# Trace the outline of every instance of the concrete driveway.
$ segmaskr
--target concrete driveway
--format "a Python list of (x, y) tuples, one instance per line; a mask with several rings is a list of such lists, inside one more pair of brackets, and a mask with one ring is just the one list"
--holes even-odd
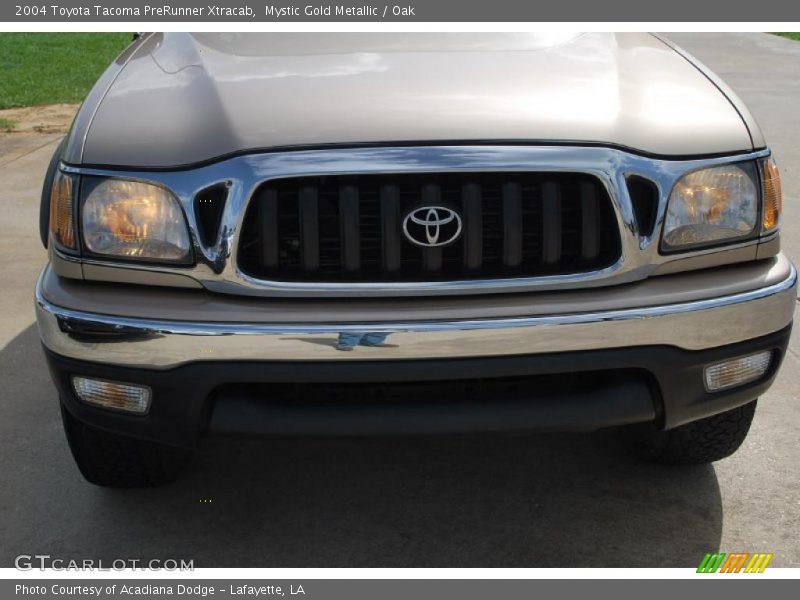
[[(163, 489), (121, 492), (97, 488), (84, 482), (73, 463), (62, 432), (54, 389), (47, 375), (34, 324), (32, 289), (45, 257), (37, 233), (39, 185), (58, 137), (0, 138), (0, 177), (3, 181), (2, 292), (0, 299), (0, 447), (3, 459), (0, 482), (0, 566), (11, 566), (17, 554), (44, 554), (64, 558), (193, 558), (197, 567), (246, 566), (387, 567), (570, 566), (696, 566), (706, 551), (773, 551), (775, 566), (800, 566), (799, 398), (800, 345), (796, 336), (776, 386), (761, 400), (751, 435), (739, 453), (712, 466), (693, 468), (652, 468), (629, 458), (614, 434), (342, 440), (277, 439), (267, 440), (207, 440), (184, 478)], [(800, 258), (800, 77), (800, 43), (760, 34), (688, 34), (671, 36), (724, 77), (747, 102), (762, 125), (783, 170), (786, 200), (783, 244), (793, 258)]]

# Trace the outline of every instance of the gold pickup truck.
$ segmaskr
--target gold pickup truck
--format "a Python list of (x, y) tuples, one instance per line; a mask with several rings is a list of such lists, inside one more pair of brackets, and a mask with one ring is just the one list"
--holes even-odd
[(110, 66), (89, 94), (47, 172), (42, 198), (41, 231), (50, 256), (35, 289), (38, 322), (74, 457), (85, 478), (96, 484), (119, 487), (153, 485), (174, 479), (203, 435), (359, 435), (623, 428), (636, 451), (656, 462), (680, 464), (711, 462), (733, 453), (746, 436), (760, 394), (769, 388), (787, 348), (796, 296), (796, 270), (779, 249), (780, 175), (751, 113), (724, 83), (670, 41), (648, 34), (155, 34), (143, 34)]

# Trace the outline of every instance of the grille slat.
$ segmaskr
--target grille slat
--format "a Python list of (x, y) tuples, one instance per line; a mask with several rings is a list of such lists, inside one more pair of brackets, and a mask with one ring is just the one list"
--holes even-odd
[(557, 264), (561, 258), (562, 252), (562, 213), (561, 188), (556, 182), (546, 181), (542, 187), (542, 233), (543, 237), (542, 250), (542, 259), (545, 264)]
[(386, 273), (394, 273), (400, 269), (402, 252), (400, 209), (400, 195), (399, 186), (392, 184), (382, 184), (379, 197), (381, 212), (381, 234), (380, 239), (382, 243), (382, 270)]
[(593, 259), (598, 255), (599, 249), (597, 230), (595, 224), (597, 220), (598, 210), (598, 200), (596, 186), (591, 182), (582, 182), (580, 185), (581, 203), (581, 256), (585, 259)]
[(522, 189), (520, 184), (516, 182), (506, 182), (502, 186), (503, 216), (503, 264), (507, 267), (518, 267), (522, 260)]
[[(620, 257), (620, 240), (613, 208), (604, 187), (591, 175), (573, 173), (455, 173), (327, 176), (279, 179), (265, 183), (254, 193), (243, 222), (238, 255), (238, 266), (250, 276), (266, 280), (328, 282), (371, 282), (442, 281), (541, 276), (578, 273), (610, 266)], [(408, 241), (403, 229), (404, 219), (417, 208), (439, 206), (455, 211), (462, 219), (462, 235), (448, 245), (436, 248), (423, 248)], [(413, 232), (417, 240), (425, 241), (425, 227), (417, 224)], [(439, 240), (447, 240), (455, 229), (441, 230)]]
[(350, 272), (358, 271), (360, 267), (359, 202), (359, 191), (356, 185), (350, 184), (343, 184), (339, 190), (339, 220), (341, 227), (341, 259), (343, 270)]
[(482, 264), (483, 224), (481, 189), (478, 184), (470, 182), (463, 185), (462, 194), (464, 249), (464, 266), (469, 271), (474, 271), (480, 268)]
[(303, 185), (299, 191), (299, 210), (301, 230), (301, 258), (303, 271), (317, 271), (320, 265), (319, 256), (319, 210), (318, 187), (310, 185)]
[(278, 234), (277, 201), (277, 190), (264, 187), (260, 192), (257, 204), (258, 210), (258, 219), (260, 230), (261, 263), (264, 268), (272, 269), (277, 267), (279, 263), (279, 250), (278, 246), (279, 238)]

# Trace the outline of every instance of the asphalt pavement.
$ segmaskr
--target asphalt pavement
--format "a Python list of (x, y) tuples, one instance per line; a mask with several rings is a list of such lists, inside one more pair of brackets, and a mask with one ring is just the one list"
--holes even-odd
[[(696, 566), (706, 551), (772, 551), (774, 566), (800, 566), (800, 446), (797, 442), (800, 419), (800, 344), (797, 333), (776, 385), (761, 399), (750, 437), (734, 456), (708, 467), (656, 468), (631, 458), (614, 433), (363, 439), (207, 439), (183, 478), (171, 485), (153, 490), (113, 491), (86, 484), (72, 461), (62, 430), (55, 393), (37, 338), (32, 299), (35, 278), (47, 259), (37, 234), (40, 182), (59, 135), (0, 135), (0, 176), (2, 180), (0, 342), (0, 566), (12, 566), (15, 555), (44, 554), (67, 559), (193, 558), (197, 567), (437, 567)], [(783, 247), (795, 261), (800, 255), (800, 43), (764, 34), (673, 34), (669, 35), (723, 77), (749, 105), (774, 151), (783, 175), (786, 212), (783, 223)]]

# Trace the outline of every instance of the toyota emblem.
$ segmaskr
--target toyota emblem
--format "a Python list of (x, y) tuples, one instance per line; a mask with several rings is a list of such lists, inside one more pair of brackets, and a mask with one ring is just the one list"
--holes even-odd
[(403, 230), (406, 237), (410, 242), (418, 246), (430, 248), (446, 246), (456, 241), (462, 233), (462, 220), (459, 214), (450, 208), (439, 206), (424, 206), (413, 210), (407, 214), (403, 222)]

